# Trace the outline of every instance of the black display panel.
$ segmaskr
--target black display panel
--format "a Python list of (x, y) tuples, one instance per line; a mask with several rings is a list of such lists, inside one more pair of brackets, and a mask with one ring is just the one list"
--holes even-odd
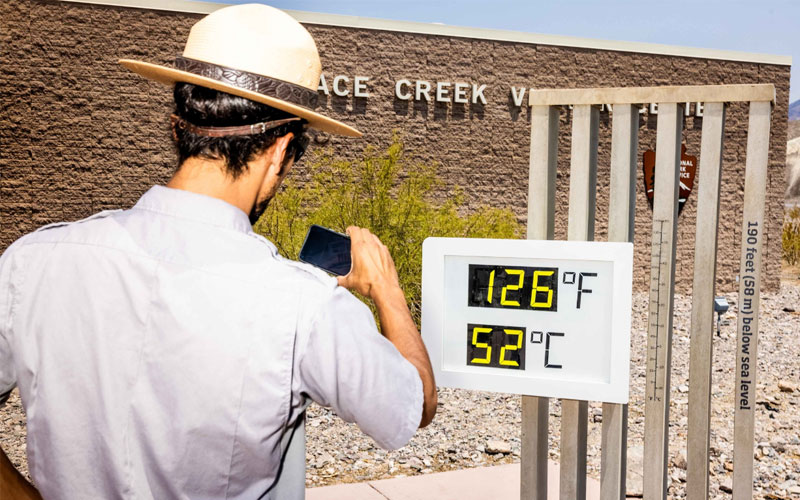
[(527, 310), (557, 311), (558, 287), (558, 268), (508, 266), (474, 265), (470, 264), (468, 272), (468, 305), (472, 307), (482, 307)]
[(473, 324), (468, 324), (467, 333), (467, 364), (474, 366), (483, 366), (521, 370), (525, 369), (525, 327)]

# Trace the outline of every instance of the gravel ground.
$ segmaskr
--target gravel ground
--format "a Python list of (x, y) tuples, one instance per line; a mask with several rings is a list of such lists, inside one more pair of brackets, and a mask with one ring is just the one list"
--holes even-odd
[[(438, 415), (429, 427), (418, 432), (407, 446), (394, 452), (383, 452), (355, 426), (342, 422), (329, 409), (311, 406), (308, 419), (307, 486), (317, 486), (420, 474), (519, 461), (520, 447), (521, 403), (520, 396), (440, 388)], [(779, 293), (763, 293), (760, 321), (759, 366), (756, 419), (755, 486), (757, 498), (800, 498), (800, 305), (800, 283), (784, 283)], [(731, 310), (725, 314), (720, 337), (715, 338), (712, 401), (711, 473), (710, 494), (712, 498), (729, 498), (733, 449), (734, 374), (736, 294), (728, 294)], [(674, 498), (685, 497), (685, 458), (688, 392), (689, 338), (691, 297), (676, 294), (675, 302), (670, 423), (670, 495)], [(646, 332), (648, 295), (636, 292), (633, 299), (631, 354), (631, 387), (629, 413), (629, 468), (641, 474), (641, 451), (643, 446)], [(600, 404), (589, 403), (588, 473), (599, 480), (602, 414)], [(560, 403), (551, 399), (550, 457), (557, 460), (559, 456), (560, 428)], [(629, 479), (629, 493), (641, 492), (641, 484)], [(799, 312), (787, 312), (783, 308), (794, 308)]]
[[(308, 412), (307, 486), (318, 486), (421, 474), (519, 461), (521, 412), (519, 396), (443, 388), (439, 390), (439, 406), (436, 418), (429, 427), (418, 432), (408, 445), (394, 452), (382, 451), (353, 425), (346, 424), (326, 408), (312, 406)], [(755, 475), (756, 498), (777, 499), (800, 498), (800, 302), (800, 281), (785, 280), (779, 293), (763, 293), (760, 324), (759, 361), (756, 420)], [(731, 309), (724, 317), (721, 336), (715, 339), (712, 383), (711, 498), (728, 498), (731, 479), (733, 444), (734, 373), (736, 294), (728, 294)], [(685, 497), (685, 458), (688, 388), (689, 332), (691, 301), (689, 296), (676, 295), (675, 306), (670, 423), (670, 495), (674, 498)], [(641, 492), (635, 473), (641, 470), (641, 452), (643, 441), (647, 294), (637, 292), (633, 299), (633, 327), (631, 343), (631, 388), (629, 414), (629, 493)], [(0, 411), (0, 444), (18, 468), (26, 473), (24, 415), (16, 390), (7, 406)], [(600, 404), (589, 403), (588, 474), (599, 479), (601, 413)], [(550, 418), (550, 457), (557, 460), (559, 455), (559, 418)], [(551, 401), (552, 417), (560, 416), (559, 401)]]

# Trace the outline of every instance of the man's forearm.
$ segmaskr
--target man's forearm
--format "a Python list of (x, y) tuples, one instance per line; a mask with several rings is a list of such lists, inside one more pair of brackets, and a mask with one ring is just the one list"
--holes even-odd
[(34, 500), (42, 500), (41, 496), (38, 492), (17, 470), (8, 458), (4, 451), (0, 447), (0, 498), (5, 499)]
[(388, 289), (373, 294), (375, 304), (378, 310), (383, 335), (397, 348), (401, 355), (416, 367), (422, 380), (424, 397), (422, 416), (420, 427), (425, 427), (431, 422), (435, 415), (438, 398), (434, 377), (428, 354), (419, 332), (414, 323), (407, 305), (404, 294), (400, 288), (392, 286)]
[(366, 229), (351, 226), (346, 229), (351, 239), (351, 249), (352, 265), (348, 275), (337, 278), (340, 285), (369, 297), (374, 301), (378, 310), (383, 334), (398, 350), (402, 356), (416, 367), (422, 381), (424, 398), (420, 428), (428, 425), (435, 415), (437, 402), (437, 395), (434, 377), (429, 358), (419, 333), (408, 309), (402, 289), (400, 288), (396, 268), (387, 247), (380, 242), (379, 238)]

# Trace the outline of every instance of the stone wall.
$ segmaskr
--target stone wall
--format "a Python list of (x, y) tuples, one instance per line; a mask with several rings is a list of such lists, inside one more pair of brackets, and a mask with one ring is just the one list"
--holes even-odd
[[(764, 285), (776, 290), (780, 273), (780, 226), (783, 216), (784, 173), (789, 82), (789, 66), (713, 60), (314, 25), (308, 26), (320, 49), (325, 77), (350, 76), (368, 76), (368, 98), (321, 94), (321, 105), (332, 115), (364, 131), (363, 139), (330, 137), (326, 146), (345, 157), (357, 157), (366, 145), (386, 146), (395, 130), (402, 135), (408, 151), (418, 160), (437, 162), (447, 190), (461, 185), (472, 207), (487, 204), (511, 208), (523, 222), (526, 216), (530, 124), (528, 108), (514, 106), (510, 87), (552, 88), (697, 84), (774, 83), (778, 94), (773, 119), (767, 201), (767, 239), (764, 249)], [(200, 15), (67, 3), (50, 0), (4, 0), (0, 6), (0, 180), (0, 250), (25, 233), (52, 221), (79, 219), (101, 209), (130, 207), (150, 185), (167, 181), (176, 163), (168, 132), (171, 89), (143, 79), (119, 66), (116, 61), (123, 57), (168, 64), (181, 52), (188, 30)], [(745, 104), (732, 104), (727, 115), (719, 243), (719, 291), (733, 291), (738, 270), (746, 142), (747, 110)], [(395, 81), (400, 79), (485, 84), (486, 104), (464, 104), (401, 100), (395, 97)], [(635, 288), (646, 289), (649, 266), (651, 212), (644, 195), (640, 168), (637, 189)], [(691, 288), (696, 206), (695, 191), (680, 216), (676, 287), (684, 291)], [(610, 115), (601, 114), (596, 239), (605, 239), (609, 180)], [(570, 113), (565, 109), (561, 116), (561, 127), (556, 237), (565, 238), (567, 216)], [(699, 156), (702, 118), (687, 117), (684, 138), (689, 154)], [(640, 123), (640, 152), (655, 148), (656, 115), (645, 114)]]

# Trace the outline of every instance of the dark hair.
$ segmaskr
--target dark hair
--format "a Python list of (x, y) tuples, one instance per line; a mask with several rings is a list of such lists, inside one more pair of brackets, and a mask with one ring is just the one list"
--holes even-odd
[[(287, 148), (286, 158), (300, 159), (308, 140), (305, 135), (305, 120), (284, 124), (259, 134), (218, 137), (200, 136), (180, 127), (173, 127), (178, 156), (178, 167), (191, 157), (200, 157), (215, 160), (224, 160), (228, 172), (234, 180), (245, 171), (248, 162), (267, 149), (279, 138), (291, 132), (295, 135)], [(196, 126), (215, 127), (236, 126), (289, 118), (293, 115), (264, 104), (223, 92), (183, 82), (176, 82), (174, 89), (175, 115)]]

